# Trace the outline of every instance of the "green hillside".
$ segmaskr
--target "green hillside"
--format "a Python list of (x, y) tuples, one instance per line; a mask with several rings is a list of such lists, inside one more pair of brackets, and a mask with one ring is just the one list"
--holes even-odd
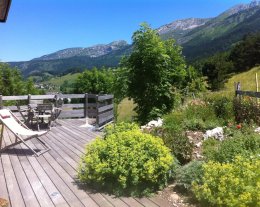
[(52, 90), (56, 91), (60, 91), (60, 87), (66, 80), (69, 83), (75, 82), (75, 81), (80, 73), (74, 73), (72, 74), (70, 73), (63, 76), (55, 77), (54, 77), (47, 81), (42, 82), (42, 84), (50, 86), (48, 87), (53, 89)]
[(240, 82), (241, 84), (241, 90), (254, 91), (256, 91), (256, 78), (255, 80), (256, 73), (258, 74), (259, 88), (259, 92), (260, 90), (260, 66), (256, 67), (255, 67), (248, 71), (241, 73), (235, 75), (229, 79), (225, 85), (225, 89), (224, 90), (225, 92), (229, 92), (234, 91), (234, 82)]

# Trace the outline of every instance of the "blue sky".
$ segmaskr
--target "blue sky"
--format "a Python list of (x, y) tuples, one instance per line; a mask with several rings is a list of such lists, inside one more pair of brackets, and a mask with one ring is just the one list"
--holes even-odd
[(12, 0), (12, 4), (9, 13), (7, 22), (0, 24), (0, 61), (25, 61), (66, 48), (77, 47), (86, 47), (98, 44), (106, 44), (116, 40), (125, 40), (130, 43), (133, 32), (139, 28), (140, 23), (145, 22), (149, 23), (152, 28), (157, 28), (172, 21), (192, 17), (212, 17), (216, 16), (227, 9), (237, 4), (250, 2), (250, 0), (120, 0), (22, 0)]

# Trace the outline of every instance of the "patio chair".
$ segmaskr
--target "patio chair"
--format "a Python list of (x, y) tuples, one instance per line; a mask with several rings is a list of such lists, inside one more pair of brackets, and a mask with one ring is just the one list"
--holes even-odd
[[(10, 110), (6, 109), (1, 109), (0, 112), (0, 121), (2, 125), (2, 127), (0, 139), (0, 152), (1, 152), (20, 143), (23, 143), (27, 147), (37, 156), (38, 156), (46, 152), (51, 149), (43, 142), (43, 141), (39, 139), (39, 137), (47, 133), (49, 131), (32, 131), (16, 117)], [(15, 136), (15, 142), (6, 146), (2, 149), (3, 136), (4, 128), (7, 127)], [(45, 149), (42, 150), (37, 152), (29, 146), (26, 142), (28, 140), (33, 138), (35, 138), (39, 140), (43, 145)]]

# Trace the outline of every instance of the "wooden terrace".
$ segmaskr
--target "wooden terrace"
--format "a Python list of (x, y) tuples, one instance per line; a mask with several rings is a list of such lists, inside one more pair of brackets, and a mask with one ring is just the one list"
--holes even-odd
[[(32, 153), (22, 143), (0, 154), (0, 197), (9, 201), (9, 206), (14, 207), (36, 207), (40, 206), (52, 207), (56, 206), (63, 207), (71, 206), (72, 207), (99, 207), (108, 207), (112, 206), (123, 207), (127, 206), (134, 207), (138, 207), (145, 206), (149, 207), (164, 206), (171, 206), (168, 202), (157, 195), (150, 198), (141, 198), (123, 197), (117, 198), (113, 196), (89, 190), (82, 190), (77, 183), (76, 175), (80, 157), (84, 152), (85, 145), (101, 133), (84, 127), (86, 119), (59, 119), (57, 125), (48, 133), (40, 138), (49, 145), (51, 150), (38, 157), (32, 156)], [(11, 144), (14, 140), (14, 135), (7, 130), (4, 130), (4, 144)], [(41, 149), (42, 145), (37, 139), (32, 139), (26, 142), (34, 148)]]

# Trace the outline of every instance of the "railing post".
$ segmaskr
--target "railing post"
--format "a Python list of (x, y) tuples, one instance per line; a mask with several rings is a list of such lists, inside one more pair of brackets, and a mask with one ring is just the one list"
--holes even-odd
[(88, 118), (88, 93), (85, 93), (85, 97), (84, 106), (84, 118)]
[(3, 107), (3, 101), (2, 94), (0, 94), (0, 109), (4, 108)]
[(31, 102), (31, 94), (28, 94), (28, 104), (32, 103)]
[(58, 103), (58, 98), (59, 98), (58, 94), (55, 94), (54, 98), (55, 100), (55, 107), (57, 107)]
[(96, 95), (96, 128), (100, 127), (99, 126), (99, 100), (98, 99), (99, 95)]

